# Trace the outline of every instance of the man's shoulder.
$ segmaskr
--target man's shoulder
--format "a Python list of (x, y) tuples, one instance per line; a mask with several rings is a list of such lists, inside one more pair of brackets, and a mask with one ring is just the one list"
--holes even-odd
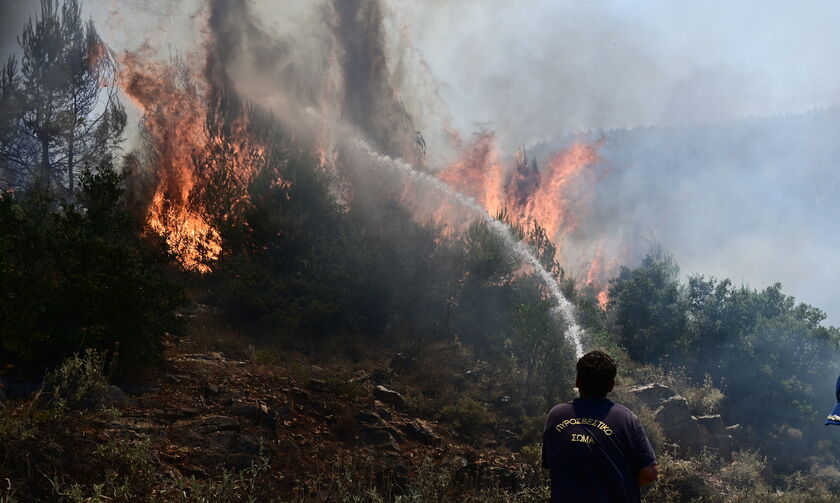
[(613, 402), (613, 411), (617, 413), (635, 416), (635, 414), (628, 408), (621, 404)]
[(549, 410), (548, 415), (550, 416), (554, 414), (567, 413), (573, 411), (573, 402), (567, 402), (563, 403), (559, 403), (555, 405)]
[(566, 403), (559, 403), (552, 407), (547, 414), (548, 422), (556, 421), (559, 418), (568, 418), (574, 416), (574, 409), (571, 401)]
[(626, 407), (618, 403), (614, 403), (610, 413), (614, 418), (621, 418), (627, 421), (631, 422), (635, 422), (640, 421), (636, 415), (633, 411)]

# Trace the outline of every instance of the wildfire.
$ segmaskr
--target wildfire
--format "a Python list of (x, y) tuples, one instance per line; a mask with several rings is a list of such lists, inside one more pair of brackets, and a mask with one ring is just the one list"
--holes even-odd
[[(200, 75), (189, 72), (185, 64), (178, 62), (169, 65), (149, 62), (135, 53), (127, 53), (122, 60), (121, 88), (143, 114), (142, 129), (147, 167), (152, 175), (154, 187), (146, 217), (149, 228), (164, 237), (184, 268), (202, 273), (210, 272), (212, 262), (218, 259), (222, 250), (222, 237), (215, 223), (233, 213), (246, 199), (244, 188), (252, 177), (264, 150), (253, 143), (245, 132), (247, 116), (242, 115), (228, 124), (220, 124), (224, 117), (207, 117), (214, 110), (207, 96), (200, 93), (194, 82), (202, 80)], [(224, 185), (226, 198), (217, 197), (212, 201), (202, 196), (211, 182)]]
[[(495, 136), (489, 132), (481, 132), (463, 152), (458, 160), (438, 173), (438, 177), (458, 190), (472, 197), (493, 216), (503, 209), (512, 222), (527, 228), (530, 223), (535, 222), (545, 229), (547, 235), (557, 247), (559, 259), (563, 258), (563, 246), (568, 238), (578, 227), (586, 214), (598, 177), (593, 167), (599, 160), (600, 141), (593, 144), (577, 142), (551, 156), (541, 169), (535, 160), (522, 149), (515, 155), (513, 167), (506, 169), (501, 161), (502, 157), (495, 145)], [(599, 245), (594, 257), (585, 268), (586, 283), (601, 289), (597, 295), (600, 304), (605, 307), (607, 298), (606, 284), (610, 273), (614, 272), (615, 261), (606, 261)], [(446, 214), (442, 209), (439, 216)]]
[(601, 243), (598, 242), (594, 256), (588, 266), (586, 273), (586, 284), (599, 289), (596, 295), (597, 300), (602, 309), (606, 307), (608, 302), (609, 278), (615, 271), (618, 265), (617, 260), (607, 260), (604, 255)]
[(495, 135), (490, 132), (483, 132), (477, 136), (476, 140), (470, 145), (459, 160), (446, 169), (439, 173), (439, 178), (455, 187), (462, 192), (472, 197), (491, 214), (495, 214), (504, 207), (504, 183), (503, 168), (500, 156), (495, 147)]
[(513, 206), (518, 212), (521, 221), (534, 220), (546, 229), (547, 234), (558, 241), (573, 231), (580, 223), (578, 212), (585, 211), (592, 187), (584, 177), (584, 170), (598, 161), (596, 146), (577, 143), (554, 155), (549, 161), (540, 177), (536, 189), (523, 205)]

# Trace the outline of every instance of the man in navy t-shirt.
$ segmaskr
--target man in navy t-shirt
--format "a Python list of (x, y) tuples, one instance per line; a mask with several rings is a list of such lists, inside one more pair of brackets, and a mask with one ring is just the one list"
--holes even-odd
[(640, 488), (654, 481), (658, 475), (654, 452), (638, 418), (626, 408), (609, 400), (605, 396), (615, 387), (616, 365), (612, 358), (600, 351), (593, 351), (583, 356), (577, 363), (576, 385), (581, 397), (568, 403), (556, 405), (549, 412), (544, 431), (542, 456), (544, 468), (550, 469), (552, 503), (640, 502)]

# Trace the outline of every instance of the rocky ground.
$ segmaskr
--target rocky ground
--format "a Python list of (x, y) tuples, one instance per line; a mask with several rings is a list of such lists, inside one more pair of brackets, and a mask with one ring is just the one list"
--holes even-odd
[[(169, 351), (166, 360), (151, 373), (131, 384), (117, 382), (87, 394), (70, 410), (54, 411), (47, 392), (38, 390), (40, 383), (7, 375), (0, 376), (0, 437), (4, 440), (0, 479), (7, 479), (7, 488), (0, 488), (0, 502), (41, 500), (90, 501), (172, 500), (172, 494), (183, 495), (182, 501), (238, 501), (241, 494), (252, 494), (243, 500), (334, 501), (335, 493), (362, 494), (371, 487), (386, 495), (397, 496), (426, 476), (455, 489), (494, 488), (504, 491), (535, 491), (533, 501), (539, 501), (546, 489), (545, 473), (539, 468), (538, 437), (529, 436), (510, 418), (494, 418), (481, 438), (467, 438), (451, 423), (435, 421), (442, 415), (418, 410), (407, 397), (413, 391), (405, 379), (392, 379), (394, 371), (386, 366), (361, 370), (345, 365), (318, 364), (273, 353), (271, 361), (236, 346), (225, 352), (211, 349), (221, 344), (188, 338)], [(719, 415), (696, 415), (685, 398), (661, 383), (620, 389), (615, 398), (641, 414), (648, 428), (660, 431), (662, 446), (679, 456), (693, 456), (706, 450), (727, 459), (738, 446), (739, 428), (727, 425)], [(102, 484), (104, 499), (90, 499), (98, 484)], [(224, 489), (232, 497), (227, 499), (217, 492)], [(216, 495), (199, 498), (201, 491)], [(196, 336), (204, 330), (197, 324)]]
[[(399, 390), (388, 387), (386, 371), (345, 375), (315, 365), (305, 366), (267, 365), (229, 358), (220, 352), (174, 353), (153, 374), (142, 379), (142, 385), (110, 385), (85, 397), (82, 410), (62, 413), (60, 418), (47, 412), (48, 404), (33, 383), (6, 376), (2, 390), (7, 422), (28, 417), (29, 427), (42, 430), (37, 439), (20, 436), (15, 453), (6, 449), (6, 457), (20, 455), (20, 462), (6, 463), (0, 476), (9, 479), (10, 487), (19, 487), (17, 494), (26, 494), (24, 479), (39, 471), (51, 485), (61, 485), (60, 479), (80, 483), (98, 480), (108, 461), (102, 454), (104, 445), (126, 450), (141, 445), (144, 459), (151, 462), (157, 472), (175, 479), (217, 480), (230, 473), (242, 473), (262, 463), (271, 468), (260, 474), (260, 484), (287, 496), (291, 500), (336, 489), (336, 479), (353, 478), (353, 484), (377, 486), (398, 494), (423, 463), (444, 467), (464, 484), (482, 483), (511, 489), (533, 482), (534, 466), (507, 448), (479, 449), (459, 439), (452, 429), (414, 414)], [(131, 464), (130, 456), (119, 461)], [(37, 419), (43, 407), (43, 419)]]

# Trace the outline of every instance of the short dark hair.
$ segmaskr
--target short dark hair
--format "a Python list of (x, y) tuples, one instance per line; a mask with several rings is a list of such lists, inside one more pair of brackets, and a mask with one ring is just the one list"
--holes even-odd
[(579, 359), (576, 365), (577, 373), (577, 379), (579, 390), (584, 394), (596, 397), (605, 397), (610, 390), (614, 382), (617, 371), (615, 361), (608, 355), (600, 351), (591, 351)]

